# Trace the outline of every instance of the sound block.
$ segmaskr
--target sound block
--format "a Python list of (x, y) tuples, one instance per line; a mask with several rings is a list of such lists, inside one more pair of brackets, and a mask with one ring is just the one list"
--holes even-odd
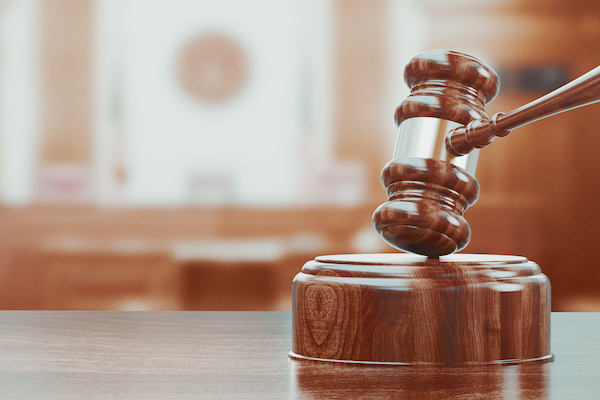
[(290, 357), (298, 359), (389, 365), (508, 364), (551, 361), (554, 357), (550, 350), (550, 282), (537, 264), (521, 256), (452, 254), (435, 259), (405, 253), (389, 254), (361, 254), (320, 256), (306, 263), (293, 282), (293, 342)]

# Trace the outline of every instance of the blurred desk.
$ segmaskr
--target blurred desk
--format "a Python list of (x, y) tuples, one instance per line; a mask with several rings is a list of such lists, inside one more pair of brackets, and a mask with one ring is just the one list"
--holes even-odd
[(552, 313), (552, 349), (557, 361), (551, 363), (503, 367), (451, 368), (380, 367), (293, 361), (286, 356), (291, 347), (291, 312), (112, 312), (90, 311), (0, 311), (0, 398), (55, 399), (109, 398), (134, 399), (273, 399), (464, 398), (597, 399), (600, 391), (600, 313)]

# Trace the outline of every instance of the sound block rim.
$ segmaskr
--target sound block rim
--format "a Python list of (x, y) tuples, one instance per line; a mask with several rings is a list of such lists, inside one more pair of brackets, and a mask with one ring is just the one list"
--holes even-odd
[(398, 265), (402, 266), (413, 265), (417, 266), (438, 265), (452, 265), (458, 263), (461, 265), (470, 266), (484, 265), (488, 266), (497, 264), (502, 265), (521, 264), (529, 261), (525, 256), (487, 254), (479, 254), (457, 253), (436, 258), (430, 258), (426, 256), (408, 253), (371, 253), (369, 254), (345, 254), (323, 255), (315, 257), (314, 261), (335, 264), (372, 265)]
[(474, 366), (501, 366), (510, 365), (533, 364), (541, 364), (555, 361), (555, 356), (553, 353), (540, 357), (525, 359), (507, 359), (482, 362), (398, 362), (367, 361), (340, 359), (331, 359), (303, 356), (290, 351), (287, 356), (293, 360), (302, 361), (319, 362), (371, 366), (387, 366), (410, 367), (451, 367), (462, 366), (467, 367)]

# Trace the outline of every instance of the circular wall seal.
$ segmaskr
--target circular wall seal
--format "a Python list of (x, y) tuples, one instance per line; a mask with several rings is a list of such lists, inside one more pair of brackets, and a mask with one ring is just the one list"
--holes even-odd
[(231, 37), (218, 33), (209, 33), (197, 36), (188, 42), (181, 51), (178, 66), (178, 72), (179, 78), (185, 90), (195, 98), (199, 100), (211, 103), (221, 103), (231, 99), (240, 92), (246, 82), (248, 73), (247, 57), (241, 45)]

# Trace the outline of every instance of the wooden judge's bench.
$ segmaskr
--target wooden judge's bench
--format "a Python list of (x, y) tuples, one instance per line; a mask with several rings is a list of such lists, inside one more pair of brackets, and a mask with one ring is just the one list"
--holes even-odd
[(3, 256), (0, 260), (0, 309), (111, 310), (213, 310), (262, 311), (291, 309), (291, 281), (303, 264), (318, 254), (330, 251), (344, 253), (353, 251), (362, 226), (371, 230), (368, 222), (372, 207), (332, 209), (288, 209), (196, 208), (164, 210), (53, 207), (0, 208), (0, 245)]
[[(364, 245), (359, 240), (364, 232), (373, 233), (369, 221), (377, 203), (358, 207), (286, 209), (247, 209), (235, 208), (213, 209), (194, 208), (173, 210), (135, 210), (59, 207), (0, 208), (0, 244), (3, 255), (0, 259), (0, 309), (107, 309), (214, 310), (291, 310), (291, 282), (304, 263), (319, 255), (364, 252)], [(600, 302), (596, 296), (600, 277), (589, 263), (567, 263), (558, 254), (556, 258), (542, 237), (546, 210), (535, 207), (489, 203), (484, 199), (466, 212), (475, 235), (467, 250), (472, 253), (525, 254), (540, 265), (553, 283), (552, 294), (553, 311), (597, 311)], [(383, 243), (375, 236), (375, 242), (367, 240), (367, 247)], [(236, 257), (232, 257), (231, 246), (240, 246)], [(490, 212), (498, 213), (502, 218), (490, 218)], [(519, 236), (514, 231), (515, 225), (519, 227)], [(253, 251), (247, 249), (253, 244), (257, 246)], [(251, 259), (241, 260), (245, 253)], [(392, 251), (384, 247), (376, 251)]]

